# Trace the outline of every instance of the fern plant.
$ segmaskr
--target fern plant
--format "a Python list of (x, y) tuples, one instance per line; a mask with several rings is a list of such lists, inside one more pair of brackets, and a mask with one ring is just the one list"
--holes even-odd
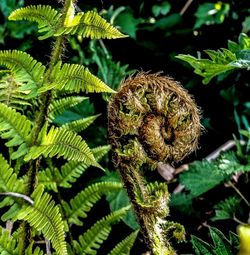
[[(100, 219), (78, 237), (71, 229), (83, 225), (83, 220), (96, 202), (100, 200), (103, 195), (107, 195), (111, 192), (118, 192), (122, 186), (119, 182), (103, 182), (91, 184), (83, 189), (68, 201), (62, 195), (63, 189), (70, 189), (90, 166), (105, 170), (98, 162), (109, 150), (109, 146), (99, 146), (91, 149), (81, 135), (82, 131), (95, 121), (98, 115), (91, 116), (68, 123), (58, 127), (55, 123), (55, 118), (69, 108), (74, 106), (87, 99), (86, 93), (99, 92), (114, 93), (112, 89), (93, 74), (84, 66), (62, 62), (68, 37), (74, 35), (92, 39), (112, 39), (126, 37), (94, 11), (75, 13), (75, 4), (73, 0), (64, 0), (61, 12), (48, 5), (27, 6), (13, 11), (8, 18), (12, 21), (21, 20), (35, 21), (38, 25), (39, 39), (43, 40), (48, 38), (52, 39), (52, 50), (49, 63), (42, 63), (36, 60), (28, 53), (17, 50), (8, 50), (0, 51), (0, 63), (2, 67), (0, 85), (0, 135), (2, 144), (0, 158), (0, 198), (1, 218), (0, 241), (0, 254), (24, 254), (28, 255), (56, 254), (62, 255), (71, 254), (96, 254), (104, 241), (108, 238), (112, 228), (112, 224), (119, 222), (126, 214), (129, 207), (122, 208)], [(138, 233), (136, 231), (109, 250), (111, 255), (128, 254)]]

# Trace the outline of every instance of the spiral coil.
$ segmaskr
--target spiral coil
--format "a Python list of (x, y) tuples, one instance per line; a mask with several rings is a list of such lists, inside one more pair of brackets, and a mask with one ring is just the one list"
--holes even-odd
[(200, 121), (200, 114), (198, 109), (192, 98), (180, 84), (169, 77), (163, 76), (160, 73), (152, 74), (142, 72), (122, 82), (120, 90), (114, 95), (109, 104), (108, 113), (108, 133), (113, 155), (113, 161), (120, 174), (132, 203), (144, 236), (146, 242), (153, 253), (159, 255), (167, 255), (175, 253), (170, 243), (165, 238), (163, 232), (167, 233), (168, 229), (177, 229), (180, 241), (184, 239), (184, 230), (181, 225), (177, 223), (167, 222), (163, 219), (169, 214), (168, 203), (169, 196), (166, 184), (147, 184), (143, 175), (147, 169), (155, 169), (160, 161), (170, 163), (182, 160), (186, 156), (197, 148), (199, 138), (202, 128)]
[(123, 148), (130, 139), (138, 140), (141, 145), (143, 150), (152, 161), (170, 162), (182, 160), (184, 157), (197, 148), (198, 140), (201, 132), (200, 117), (199, 110), (192, 99), (179, 83), (168, 77), (162, 76), (159, 74), (153, 74), (139, 73), (136, 77), (131, 77), (123, 82), (121, 88), (114, 96), (109, 105), (109, 138), (113, 151)]

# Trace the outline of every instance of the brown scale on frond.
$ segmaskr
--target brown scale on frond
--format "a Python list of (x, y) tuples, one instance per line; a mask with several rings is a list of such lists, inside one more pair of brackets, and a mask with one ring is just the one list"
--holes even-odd
[(168, 204), (169, 196), (166, 183), (148, 185), (143, 175), (147, 169), (156, 169), (159, 162), (166, 162), (170, 164), (175, 161), (181, 160), (187, 155), (197, 148), (198, 141), (202, 128), (200, 124), (200, 119), (199, 112), (193, 100), (179, 83), (168, 77), (158, 74), (150, 74), (142, 72), (122, 82), (120, 90), (114, 95), (109, 104), (108, 113), (108, 117), (109, 121), (108, 125), (109, 141), (112, 147), (113, 161), (118, 170), (131, 201), (147, 245), (153, 255), (174, 255), (175, 253), (169, 240), (167, 232), (170, 228), (172, 233), (173, 229), (179, 230), (179, 236), (178, 241), (185, 240), (185, 232), (181, 225), (169, 222), (165, 220), (169, 212)]
[(201, 131), (199, 111), (190, 95), (183, 89), (179, 83), (168, 77), (160, 75), (159, 73), (155, 74), (139, 73), (138, 75), (129, 78), (123, 82), (120, 90), (114, 96), (109, 105), (109, 139), (114, 153), (118, 148), (122, 149), (119, 141), (123, 135), (136, 134), (144, 149), (147, 153), (148, 157), (154, 160), (168, 162), (181, 160), (187, 155), (197, 148), (198, 141)]

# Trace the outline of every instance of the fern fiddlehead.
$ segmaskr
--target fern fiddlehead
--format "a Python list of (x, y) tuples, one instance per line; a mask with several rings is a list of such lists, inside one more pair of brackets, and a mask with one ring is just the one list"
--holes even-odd
[(180, 224), (165, 221), (164, 219), (168, 214), (168, 203), (169, 195), (166, 183), (154, 183), (148, 184), (143, 176), (146, 171), (156, 169), (159, 162), (170, 162), (182, 160), (188, 154), (197, 148), (198, 140), (201, 130), (199, 111), (191, 97), (187, 93), (178, 83), (170, 78), (157, 74), (138, 73), (138, 75), (129, 78), (123, 82), (121, 88), (110, 101), (108, 112), (109, 116), (109, 141), (112, 145), (113, 159), (115, 166), (119, 171), (125, 187), (132, 203), (143, 233), (146, 242), (148, 246), (155, 255), (162, 255), (175, 254), (174, 250), (168, 240), (171, 235), (175, 237), (180, 241), (184, 238), (184, 230)]

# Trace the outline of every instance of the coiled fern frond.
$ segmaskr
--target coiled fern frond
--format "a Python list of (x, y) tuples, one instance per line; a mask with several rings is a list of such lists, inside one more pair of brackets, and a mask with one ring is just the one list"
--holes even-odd
[[(109, 105), (109, 140), (112, 147), (114, 164), (119, 171), (125, 186), (133, 204), (134, 209), (146, 241), (153, 254), (158, 255), (165, 255), (174, 254), (174, 251), (169, 241), (164, 235), (169, 228), (176, 228), (178, 226), (163, 220), (168, 214), (168, 202), (169, 196), (166, 184), (147, 184), (143, 175), (148, 169), (156, 169), (159, 162), (166, 162), (170, 163), (181, 160), (187, 155), (197, 148), (198, 140), (201, 132), (200, 117), (199, 112), (193, 100), (181, 86), (179, 83), (168, 77), (163, 76), (158, 73), (156, 74), (139, 73), (138, 75), (129, 78), (122, 83), (121, 88), (113, 97)], [(179, 242), (184, 239), (184, 231), (182, 228), (182, 234), (175, 236)]]

